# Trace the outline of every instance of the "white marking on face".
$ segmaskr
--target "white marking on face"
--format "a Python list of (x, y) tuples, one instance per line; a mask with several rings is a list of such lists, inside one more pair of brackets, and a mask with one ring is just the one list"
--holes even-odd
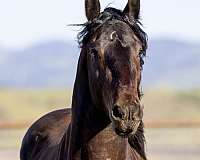
[(96, 70), (96, 75), (97, 79), (99, 76), (99, 72), (100, 71)]
[[(113, 31), (110, 35), (110, 40), (112, 41), (115, 40), (113, 39), (117, 37), (117, 35), (116, 31)], [(115, 37), (114, 37), (114, 36), (115, 36)]]

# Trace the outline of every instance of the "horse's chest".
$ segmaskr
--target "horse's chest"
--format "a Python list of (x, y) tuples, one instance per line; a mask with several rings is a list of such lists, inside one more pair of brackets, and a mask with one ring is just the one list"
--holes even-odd
[(128, 160), (128, 154), (127, 150), (128, 144), (127, 140), (116, 135), (111, 132), (108, 131), (110, 130), (105, 130), (103, 131), (97, 135), (92, 139), (82, 148), (81, 153), (81, 160)]

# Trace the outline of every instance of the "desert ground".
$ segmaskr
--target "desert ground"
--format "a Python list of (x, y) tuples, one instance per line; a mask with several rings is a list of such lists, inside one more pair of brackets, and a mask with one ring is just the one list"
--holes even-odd
[[(157, 129), (153, 128), (155, 129), (146, 129), (145, 133), (146, 137), (146, 140), (147, 156), (149, 160), (199, 160), (200, 158), (200, 128), (183, 128), (179, 129), (175, 128), (161, 129), (162, 128)], [(0, 160), (19, 160), (19, 152), (21, 140), (26, 130), (22, 129), (18, 129), (20, 130), (0, 130), (0, 139), (1, 137), (0, 146)]]
[[(157, 89), (155, 90), (150, 90), (144, 91), (143, 103), (145, 104), (144, 120), (146, 125), (145, 131), (147, 156), (149, 160), (200, 160), (200, 115), (199, 117), (200, 109), (200, 90), (179, 91), (167, 89)], [(71, 90), (20, 90), (0, 89), (0, 160), (19, 160), (19, 153), (21, 141), (28, 127), (38, 118), (46, 113), (59, 108), (70, 106), (71, 100)]]

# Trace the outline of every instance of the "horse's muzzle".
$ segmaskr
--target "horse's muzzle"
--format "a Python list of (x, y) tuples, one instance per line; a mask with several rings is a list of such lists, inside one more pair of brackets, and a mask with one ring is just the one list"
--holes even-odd
[(117, 135), (124, 137), (128, 137), (131, 133), (131, 135), (135, 134), (142, 120), (143, 114), (143, 107), (142, 105), (132, 106), (131, 105), (127, 107), (123, 107), (116, 105), (115, 104), (112, 110), (111, 118), (114, 130), (115, 131)]

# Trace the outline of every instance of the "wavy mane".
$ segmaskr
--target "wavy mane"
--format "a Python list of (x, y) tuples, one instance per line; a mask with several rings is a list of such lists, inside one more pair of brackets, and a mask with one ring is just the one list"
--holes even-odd
[(78, 26), (83, 26), (83, 27), (82, 31), (80, 31), (77, 37), (78, 39), (79, 46), (82, 47), (87, 44), (88, 40), (90, 39), (92, 35), (94, 35), (96, 31), (102, 27), (106, 22), (114, 20), (119, 20), (126, 23), (126, 24), (130, 26), (130, 27), (141, 42), (142, 44), (142, 49), (140, 53), (140, 60), (141, 68), (143, 68), (144, 60), (145, 55), (146, 57), (147, 43), (148, 39), (147, 34), (143, 31), (141, 27), (142, 25), (139, 20), (130, 19), (129, 17), (120, 10), (114, 8), (108, 7), (110, 8), (107, 8), (96, 18), (83, 24), (79, 24)]

